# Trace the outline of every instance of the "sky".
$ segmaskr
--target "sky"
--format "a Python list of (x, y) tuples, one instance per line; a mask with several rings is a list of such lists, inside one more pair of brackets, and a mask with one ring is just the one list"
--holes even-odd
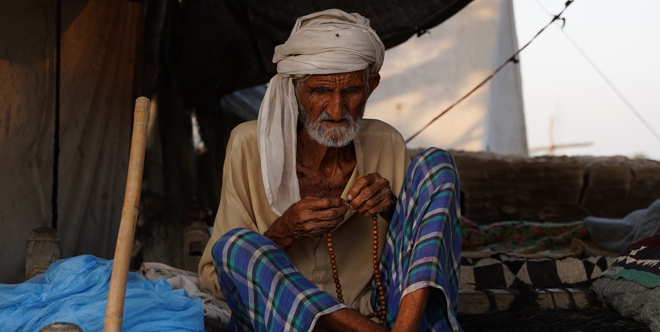
[[(554, 144), (590, 143), (590, 146), (559, 149), (555, 151), (555, 155), (589, 155), (604, 156), (621, 155), (629, 157), (642, 154), (651, 159), (660, 160), (660, 139), (653, 135), (573, 45), (570, 38), (579, 46), (654, 130), (660, 137), (660, 19), (656, 18), (660, 10), (660, 0), (633, 0), (625, 1), (603, 0), (575, 0), (562, 15), (567, 20), (563, 32), (560, 26), (554, 24), (544, 31), (520, 56), (528, 145), (530, 149), (550, 146), (549, 131), (552, 121)], [(565, 0), (513, 0), (518, 41), (520, 48), (552, 19), (544, 10), (556, 15), (564, 8)], [(529, 153), (533, 155), (547, 154), (548, 150)]]

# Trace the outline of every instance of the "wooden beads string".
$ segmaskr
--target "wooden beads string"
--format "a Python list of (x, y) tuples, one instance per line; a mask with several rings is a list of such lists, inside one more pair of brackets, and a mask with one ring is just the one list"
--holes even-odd
[[(367, 318), (378, 317), (380, 325), (383, 325), (385, 321), (387, 304), (385, 299), (383, 287), (379, 270), (378, 241), (378, 218), (376, 215), (372, 217), (373, 233), (373, 248), (372, 252), (374, 273), (374, 277), (376, 282), (380, 304), (381, 310), (367, 315)], [(336, 291), (338, 300), (343, 303), (344, 302), (343, 297), (340, 280), (339, 280), (332, 239), (332, 233), (327, 233), (327, 245), (329, 253), (333, 276), (336, 287)]]

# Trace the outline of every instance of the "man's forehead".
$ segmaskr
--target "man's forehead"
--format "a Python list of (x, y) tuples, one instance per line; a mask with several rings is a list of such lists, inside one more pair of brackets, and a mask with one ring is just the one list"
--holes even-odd
[(321, 74), (313, 75), (305, 82), (311, 84), (315, 83), (334, 82), (352, 82), (363, 83), (364, 79), (364, 70), (359, 71), (343, 73), (327, 74)]

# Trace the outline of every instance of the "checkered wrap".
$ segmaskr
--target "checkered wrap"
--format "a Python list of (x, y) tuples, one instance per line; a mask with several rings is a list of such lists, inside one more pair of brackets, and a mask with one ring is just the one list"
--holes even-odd
[(299, 273), (286, 254), (272, 241), (251, 230), (239, 228), (230, 231), (220, 238), (212, 250), (216, 272), (226, 301), (233, 313), (228, 326), (229, 331), (308, 331), (315, 323), (316, 319), (322, 315), (347, 307), (332, 296), (321, 290)]
[[(458, 221), (460, 216), (458, 179), (453, 158), (449, 153), (438, 149), (429, 149), (420, 154), (410, 166), (399, 197), (395, 214), (389, 228), (380, 268), (388, 305), (386, 327), (392, 328), (400, 307), (402, 297), (415, 290), (431, 286), (432, 291), (427, 304), (420, 331), (461, 331), (456, 318), (457, 307), (461, 241)], [(347, 307), (329, 294), (324, 292), (301, 275), (284, 252), (270, 240), (250, 230), (244, 229), (235, 229), (222, 236), (212, 249), (216, 271), (225, 299), (232, 310), (232, 317), (227, 328), (231, 331), (309, 331), (320, 316)], [(377, 291), (372, 291), (372, 306), (378, 310)]]
[[(431, 292), (422, 321), (421, 331), (461, 331), (456, 318), (458, 303), (458, 291), (461, 245), (459, 193), (459, 183), (454, 160), (448, 152), (435, 148), (431, 148), (419, 154), (410, 165), (400, 193), (395, 214), (391, 222), (381, 264), (381, 278), (386, 281), (385, 290), (388, 305), (387, 310), (387, 327), (391, 328), (399, 311), (401, 299), (408, 293), (426, 287), (432, 287)], [(377, 307), (376, 292), (372, 292), (372, 306)]]

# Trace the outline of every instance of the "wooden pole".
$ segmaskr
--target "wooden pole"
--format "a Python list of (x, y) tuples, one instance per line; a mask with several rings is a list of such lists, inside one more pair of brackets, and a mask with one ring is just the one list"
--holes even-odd
[(134, 120), (125, 194), (111, 277), (104, 326), (104, 332), (121, 332), (125, 293), (130, 262), (141, 189), (146, 145), (150, 100), (145, 97), (139, 97), (136, 101), (134, 116)]

